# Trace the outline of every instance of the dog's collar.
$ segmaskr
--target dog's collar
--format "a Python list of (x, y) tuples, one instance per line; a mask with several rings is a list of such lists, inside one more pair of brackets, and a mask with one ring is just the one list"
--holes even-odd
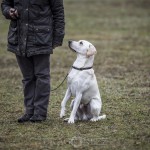
[(91, 67), (82, 68), (78, 68), (74, 66), (71, 67), (77, 70), (83, 71), (84, 70), (88, 70), (93, 68), (93, 66)]

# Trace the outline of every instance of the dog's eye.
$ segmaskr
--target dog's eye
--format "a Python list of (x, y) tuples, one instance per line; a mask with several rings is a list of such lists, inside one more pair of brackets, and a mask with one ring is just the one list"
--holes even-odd
[(80, 45), (83, 45), (83, 42), (81, 40)]

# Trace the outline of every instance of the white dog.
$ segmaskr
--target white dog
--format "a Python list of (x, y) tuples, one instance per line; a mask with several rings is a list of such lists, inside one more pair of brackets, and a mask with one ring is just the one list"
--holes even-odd
[(92, 68), (94, 60), (94, 56), (96, 53), (96, 49), (92, 44), (87, 41), (83, 40), (77, 42), (75, 41), (69, 41), (69, 48), (77, 53), (77, 57), (68, 76), (68, 88), (66, 92), (65, 96), (61, 104), (61, 109), (60, 116), (61, 118), (65, 116), (65, 107), (67, 102), (70, 98), (72, 96), (76, 98), (72, 101), (71, 106), (72, 111), (70, 117), (65, 120), (69, 122), (67, 123), (74, 123), (75, 120), (87, 120), (96, 121), (107, 118), (106, 117), (106, 115), (104, 115), (100, 116), (101, 109), (102, 105), (102, 103), (98, 86), (95, 74), (93, 68)]

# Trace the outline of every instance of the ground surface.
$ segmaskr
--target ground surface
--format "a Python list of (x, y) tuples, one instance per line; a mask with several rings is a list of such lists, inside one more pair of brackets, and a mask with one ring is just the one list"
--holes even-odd
[[(150, 71), (150, 2), (147, 0), (123, 0), (64, 0), (66, 19), (66, 34), (64, 44), (61, 48), (57, 48), (51, 58), (51, 82), (52, 88), (56, 87), (64, 78), (75, 58), (75, 54), (70, 51), (67, 46), (67, 40), (72, 39), (77, 40), (84, 39), (88, 40), (94, 44), (98, 52), (96, 57), (94, 66), (103, 101), (103, 106), (102, 113), (107, 114), (107, 119), (96, 123), (86, 122), (78, 122), (73, 125), (69, 125), (59, 118), (60, 104), (64, 96), (66, 89), (66, 83), (59, 89), (51, 94), (50, 104), (48, 111), (49, 116), (47, 121), (41, 124), (26, 123), (21, 125), (16, 122), (17, 118), (23, 114), (23, 99), (21, 79), (22, 78), (13, 54), (6, 51), (6, 38), (9, 21), (4, 20), (0, 15), (0, 149), (5, 150), (9, 149), (14, 150), (18, 149), (25, 150), (35, 149), (39, 150), (54, 149), (82, 149), (123, 150), (148, 150), (150, 146)], [(67, 115), (68, 117), (70, 112), (68, 108)]]

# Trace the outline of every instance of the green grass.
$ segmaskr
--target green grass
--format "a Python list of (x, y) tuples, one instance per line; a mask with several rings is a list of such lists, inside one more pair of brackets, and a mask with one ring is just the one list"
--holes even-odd
[[(50, 103), (48, 111), (48, 119), (46, 122), (39, 124), (26, 123), (21, 125), (16, 122), (17, 118), (21, 116), (24, 110), (23, 105), (23, 97), (21, 81), (22, 77), (14, 55), (6, 51), (7, 40), (6, 42), (9, 21), (5, 20), (4, 17), (0, 16), (0, 149), (5, 150), (14, 150), (19, 149), (24, 150), (39, 149), (37, 150), (58, 149), (88, 149), (93, 150), (97, 149), (108, 150), (135, 150), (148, 150), (150, 146), (150, 64), (150, 11), (149, 7), (150, 3), (148, 0), (123, 0), (64, 0), (66, 21), (66, 34), (63, 46), (56, 49), (54, 53), (51, 57), (51, 82), (52, 88), (56, 87), (63, 79), (73, 62), (76, 56), (71, 52), (67, 46), (67, 41), (70, 39), (76, 40), (85, 39), (93, 43), (97, 49), (97, 54), (95, 60), (94, 67), (101, 93), (103, 102), (102, 113), (107, 114), (107, 119), (95, 123), (87, 122), (78, 122), (73, 125), (69, 125), (59, 118), (60, 104), (64, 96), (66, 89), (66, 83), (56, 91), (51, 93)], [(67, 117), (70, 113), (68, 103)]]

